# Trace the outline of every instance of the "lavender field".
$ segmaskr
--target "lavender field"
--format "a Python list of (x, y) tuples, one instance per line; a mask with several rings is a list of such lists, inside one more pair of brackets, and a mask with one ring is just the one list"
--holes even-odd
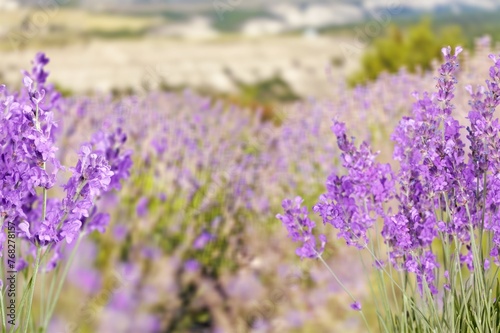
[(500, 49), (490, 37), (475, 38), (471, 48), (444, 47), (428, 69), (411, 71), (404, 67), (393, 73), (382, 72), (376, 79), (355, 87), (331, 65), (323, 73), (328, 86), (322, 88), (320, 97), (251, 106), (220, 95), (206, 94), (195, 89), (145, 89), (125, 94), (101, 92), (68, 94), (51, 79), (51, 54), (33, 51), (33, 59), (12, 83), (12, 70), (7, 84), (0, 83), (0, 250), (1, 332), (59, 333), (278, 332), (496, 332), (500, 326), (499, 270), (500, 224), (500, 123), (495, 109), (500, 103)]

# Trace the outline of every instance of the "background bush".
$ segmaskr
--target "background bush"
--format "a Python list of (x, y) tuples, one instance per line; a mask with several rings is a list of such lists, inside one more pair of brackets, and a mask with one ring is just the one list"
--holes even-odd
[(376, 79), (383, 71), (395, 73), (403, 66), (413, 73), (420, 69), (427, 70), (431, 69), (432, 60), (439, 57), (442, 45), (467, 45), (465, 36), (459, 26), (451, 25), (434, 30), (430, 19), (423, 19), (419, 24), (410, 27), (405, 31), (394, 25), (388, 28), (388, 33), (384, 36), (374, 41), (371, 49), (364, 54), (361, 61), (361, 69), (349, 77), (348, 81), (351, 86), (362, 84)]

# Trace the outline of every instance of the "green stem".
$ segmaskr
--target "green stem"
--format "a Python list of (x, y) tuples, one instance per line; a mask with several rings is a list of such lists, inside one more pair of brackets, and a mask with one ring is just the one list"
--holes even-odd
[[(0, 288), (0, 304), (1, 310), (0, 310), (2, 321), (2, 332), (6, 332), (6, 318), (4, 308), (4, 295), (3, 288), (4, 287)], [(0, 266), (3, 273), (3, 257), (0, 261)]]
[(58, 284), (54, 298), (51, 299), (45, 319), (42, 329), (42, 332), (45, 332), (50, 320), (53, 313), (63, 287), (67, 274), (76, 254), (77, 250), (84, 235), (84, 233), (81, 233), (78, 238), (77, 242), (71, 252), (70, 257), (63, 271), (62, 275), (59, 279), (59, 284)]
[[(320, 254), (316, 252), (317, 253), (317, 257), (327, 269), (341, 287), (349, 296), (354, 302), (357, 302), (355, 298), (354, 297), (345, 286), (333, 271), (325, 261)], [(363, 311), (359, 311), (364, 321), (369, 332), (371, 332), (370, 327), (364, 315)]]
[[(47, 300), (47, 308), (49, 304), (50, 306), (50, 296), (54, 294), (53, 293), (55, 287), (55, 283), (58, 278), (60, 267), (60, 265), (57, 265), (52, 276), (52, 277), (48, 294), (49, 296), (49, 298)], [(44, 316), (42, 322), (42, 332), (44, 332), (45, 327), (45, 323), (46, 313), (44, 310)]]
[[(45, 309), (44, 308), (45, 291), (46, 285), (46, 273), (43, 273), (41, 279), (42, 277), (41, 286), (40, 304), (39, 323), (42, 323), (43, 321), (43, 317)], [(46, 266), (44, 264), (43, 255), (41, 260), (42, 264), (42, 267)]]
[(41, 247), (38, 247), (36, 255), (37, 257), (35, 265), (35, 269), (32, 278), (31, 277), (30, 282), (28, 285), (30, 295), (29, 296), (29, 300), (27, 306), (26, 326), (25, 327), (24, 333), (26, 333), (28, 329), (31, 316), (31, 312), (36, 281), (40, 264), (41, 254)]

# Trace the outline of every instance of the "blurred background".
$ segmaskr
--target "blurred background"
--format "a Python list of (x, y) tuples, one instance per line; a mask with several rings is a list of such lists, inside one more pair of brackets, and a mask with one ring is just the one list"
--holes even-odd
[(0, 0), (0, 48), (2, 55), (0, 78), (10, 83), (16, 82), (19, 71), (31, 58), (35, 50), (43, 49), (54, 59), (51, 65), (52, 79), (66, 94), (76, 93), (111, 92), (125, 94), (149, 89), (180, 90), (188, 87), (207, 94), (235, 99), (242, 103), (288, 102), (308, 97), (327, 97), (331, 89), (324, 71), (329, 66), (333, 80), (348, 78), (351, 85), (375, 78), (383, 70), (394, 72), (404, 65), (414, 72), (418, 66), (429, 70), (431, 60), (439, 55), (440, 46), (447, 44), (461, 44), (473, 50), (473, 38), (488, 34), (496, 41), (500, 36), (499, 22), (500, 2), (493, 0), (395, 0), (313, 1), (199, 0), (130, 0), (126, 1), (28, 0)]
[[(296, 248), (275, 216), (283, 211), (280, 201), (300, 195), (310, 208), (325, 190), (326, 176), (339, 170), (339, 153), (330, 126), (333, 117), (346, 121), (352, 135), (369, 141), (384, 162), (390, 161), (392, 144), (389, 137), (400, 116), (410, 115), (414, 92), (433, 91), (442, 46), (464, 46), (456, 105), (460, 116), (469, 111), (464, 84), (484, 83), (489, 65), (488, 53), (497, 52), (500, 38), (500, 2), (496, 0), (311, 0), (307, 1), (209, 0), (0, 0), (0, 81), (13, 88), (21, 88), (21, 69), (30, 69), (30, 61), (39, 50), (50, 58), (48, 80), (64, 97), (57, 109), (60, 158), (71, 165), (81, 142), (90, 140), (94, 131), (120, 126), (127, 135), (134, 165), (129, 179), (118, 194), (106, 198), (99, 208), (112, 214), (107, 233), (94, 233), (81, 245), (49, 331), (56, 333), (83, 332), (366, 332), (357, 313), (349, 309), (349, 300), (322, 265), (313, 260), (301, 260), (294, 254)], [(375, 302), (369, 295), (370, 273), (365, 274), (358, 253), (347, 249), (336, 238), (335, 230), (324, 228), (329, 240), (324, 258), (361, 301), (376, 332)]]

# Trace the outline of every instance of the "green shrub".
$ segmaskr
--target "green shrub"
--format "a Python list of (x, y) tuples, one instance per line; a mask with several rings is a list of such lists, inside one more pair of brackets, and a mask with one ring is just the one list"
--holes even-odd
[(388, 28), (388, 32), (384, 37), (374, 40), (371, 49), (366, 52), (362, 57), (361, 62), (361, 69), (348, 78), (348, 82), (352, 86), (360, 84), (364, 84), (369, 81), (374, 80), (384, 71), (392, 73), (396, 72), (402, 67), (406, 67), (410, 72), (414, 72), (419, 68), (426, 70), (431, 69), (432, 59), (439, 58), (441, 48), (446, 45), (450, 45), (453, 47), (457, 45), (466, 45), (466, 40), (460, 27), (451, 25), (442, 28), (438, 31), (434, 31), (430, 19), (424, 19), (418, 24), (405, 31), (395, 25)]

